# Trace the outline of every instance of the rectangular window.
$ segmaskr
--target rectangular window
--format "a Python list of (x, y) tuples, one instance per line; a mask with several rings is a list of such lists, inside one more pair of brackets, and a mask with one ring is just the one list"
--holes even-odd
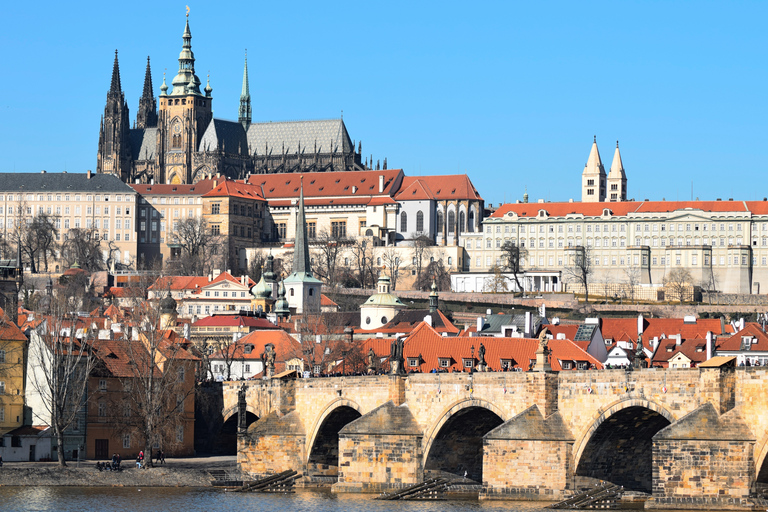
[[(316, 222), (308, 222), (307, 225), (307, 234), (308, 238), (312, 239), (316, 238)], [(364, 222), (361, 222), (361, 228), (364, 227)]]
[(211, 206), (211, 214), (213, 215), (220, 214), (220, 203), (212, 203)]
[(131, 439), (130, 434), (125, 434), (123, 437), (123, 448), (125, 449), (129, 449), (131, 446)]
[(332, 221), (331, 224), (332, 237), (337, 238), (346, 238), (346, 221)]
[(183, 443), (184, 439), (184, 429), (183, 425), (178, 425), (176, 431), (176, 441), (179, 443)]
[(211, 231), (212, 235), (219, 235), (221, 234), (221, 230), (220, 225), (216, 224), (211, 226)]

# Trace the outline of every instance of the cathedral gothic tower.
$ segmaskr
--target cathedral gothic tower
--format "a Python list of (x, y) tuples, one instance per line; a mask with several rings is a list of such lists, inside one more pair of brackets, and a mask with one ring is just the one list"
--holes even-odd
[(104, 113), (101, 120), (98, 148), (97, 163), (97, 172), (114, 174), (124, 181), (130, 180), (131, 168), (130, 135), (129, 110), (121, 86), (118, 57), (116, 49), (110, 88), (108, 94)]
[(136, 122), (136, 128), (147, 128), (156, 127), (158, 118), (157, 111), (157, 104), (154, 95), (151, 74), (150, 63), (150, 59), (148, 56), (142, 95), (139, 101), (139, 105)]
[(183, 37), (183, 45), (179, 58), (179, 70), (172, 82), (172, 88), (169, 94), (165, 80), (161, 89), (158, 125), (159, 154), (161, 161), (161, 168), (164, 169), (163, 176), (157, 176), (155, 180), (165, 183), (191, 183), (193, 178), (192, 161), (193, 155), (197, 150), (202, 135), (212, 119), (212, 103), (210, 82), (204, 89), (204, 95), (200, 90), (200, 81), (195, 72), (195, 59), (191, 47), (191, 33), (187, 19)]

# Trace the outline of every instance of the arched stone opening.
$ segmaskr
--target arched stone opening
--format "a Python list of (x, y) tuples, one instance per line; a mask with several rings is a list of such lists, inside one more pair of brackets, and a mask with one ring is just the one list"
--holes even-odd
[(462, 480), (466, 477), (468, 483), (482, 483), (483, 454), (483, 438), (489, 431), (503, 423), (502, 418), (491, 410), (478, 406), (470, 406), (454, 412), (443, 424), (431, 442), (424, 467), (425, 478), (444, 477), (454, 480)]
[[(217, 453), (228, 455), (233, 455), (237, 454), (237, 437), (239, 422), (239, 413), (232, 414), (223, 424), (217, 442)], [(245, 411), (247, 427), (259, 419), (256, 415), (249, 411)]]
[(653, 436), (663, 428), (670, 424), (670, 420), (661, 413), (642, 406), (633, 405), (620, 410), (605, 419), (595, 428), (578, 459), (575, 474), (575, 483), (577, 488), (592, 484), (595, 479), (608, 481), (625, 487), (630, 490), (651, 493), (653, 474)]
[(349, 423), (361, 417), (361, 413), (354, 408), (347, 405), (343, 405), (336, 408), (323, 419), (312, 442), (309, 452), (307, 468), (308, 476), (338, 476), (339, 450), (339, 431)]

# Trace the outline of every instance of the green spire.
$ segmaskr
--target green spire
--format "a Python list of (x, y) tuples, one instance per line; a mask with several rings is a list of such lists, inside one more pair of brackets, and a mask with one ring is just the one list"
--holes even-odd
[(200, 80), (195, 74), (194, 64), (195, 60), (194, 55), (191, 49), (191, 33), (187, 19), (183, 36), (183, 46), (179, 56), (179, 72), (172, 81), (173, 89), (171, 94), (174, 95), (200, 94)]
[(247, 63), (247, 51), (246, 49), (245, 57), (245, 61), (240, 103), (238, 120), (243, 126), (246, 131), (251, 123), (252, 114), (251, 109), (251, 100), (249, 90), (248, 70)]
[(301, 178), (300, 193), (296, 223), (295, 247), (294, 252), (293, 266), (292, 270), (294, 274), (304, 273), (312, 277), (308, 247), (307, 246), (307, 229), (305, 215), (303, 188), (303, 175)]

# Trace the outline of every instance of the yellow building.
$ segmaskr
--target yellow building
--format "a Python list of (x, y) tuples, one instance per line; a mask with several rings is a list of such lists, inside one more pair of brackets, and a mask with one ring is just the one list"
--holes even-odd
[(27, 338), (18, 327), (9, 320), (5, 313), (0, 310), (0, 435), (19, 427), (24, 424), (24, 399), (26, 368)]

